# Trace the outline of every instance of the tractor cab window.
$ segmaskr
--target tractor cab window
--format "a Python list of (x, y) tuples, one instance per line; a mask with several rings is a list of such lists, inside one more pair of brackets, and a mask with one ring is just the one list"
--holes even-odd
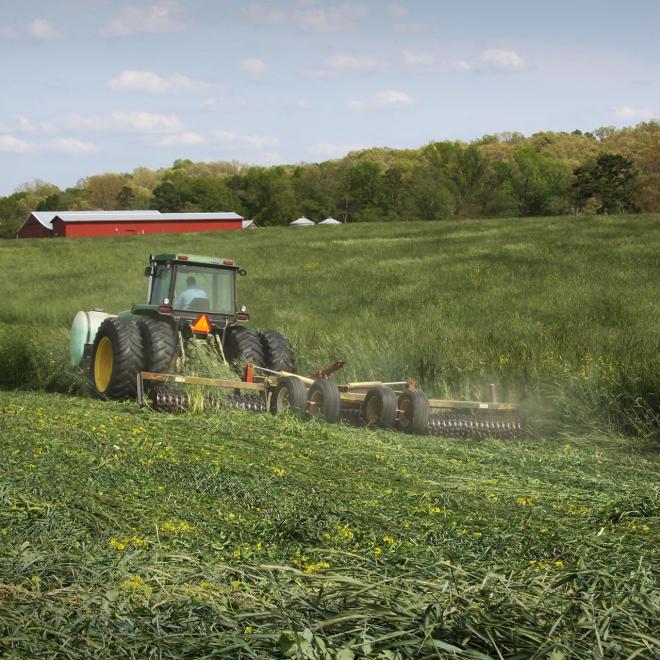
[(175, 284), (173, 307), (179, 310), (185, 310), (234, 315), (234, 290), (235, 274), (232, 269), (211, 268), (200, 266), (178, 264), (176, 268), (177, 272)]
[(159, 265), (153, 277), (152, 288), (150, 300), (150, 304), (160, 305), (164, 304), (165, 300), (169, 298), (172, 276), (172, 268), (168, 265)]

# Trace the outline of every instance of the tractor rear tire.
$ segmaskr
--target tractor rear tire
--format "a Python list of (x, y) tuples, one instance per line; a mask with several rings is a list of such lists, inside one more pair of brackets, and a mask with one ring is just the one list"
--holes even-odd
[(428, 423), (430, 410), (428, 398), (423, 391), (416, 389), (408, 389), (401, 393), (398, 400), (398, 407), (399, 411), (397, 423), (397, 428), (402, 431), (409, 434), (420, 435), (428, 433)]
[(171, 325), (166, 321), (154, 319), (143, 319), (138, 324), (142, 338), (144, 349), (146, 370), (155, 373), (166, 373), (171, 370), (177, 354), (177, 342), (176, 335)]
[(270, 412), (275, 415), (289, 411), (300, 417), (304, 414), (307, 407), (307, 389), (301, 380), (292, 376), (280, 378), (271, 395), (270, 406)]
[(341, 404), (339, 391), (336, 384), (330, 380), (322, 379), (313, 383), (308, 391), (309, 413), (311, 417), (317, 416), (321, 416), (329, 423), (335, 423), (339, 421), (341, 414)]
[(227, 329), (225, 341), (223, 347), (227, 361), (241, 374), (242, 363), (248, 362), (261, 367), (267, 367), (266, 360), (260, 336), (254, 329), (241, 326), (233, 326)]
[(294, 353), (288, 338), (280, 332), (273, 330), (265, 330), (259, 332), (264, 350), (266, 361), (266, 367), (275, 371), (284, 371), (294, 373), (296, 369)]
[(137, 376), (144, 366), (144, 352), (142, 338), (137, 324), (130, 320), (117, 317), (109, 317), (104, 320), (100, 326), (94, 342), (92, 357), (92, 383), (97, 393), (101, 396), (113, 399), (128, 399), (136, 396), (136, 386)]
[(396, 420), (397, 408), (396, 393), (390, 388), (380, 384), (379, 386), (368, 391), (363, 402), (361, 414), (364, 421), (367, 425), (372, 425), (384, 428), (390, 428), (394, 426)]

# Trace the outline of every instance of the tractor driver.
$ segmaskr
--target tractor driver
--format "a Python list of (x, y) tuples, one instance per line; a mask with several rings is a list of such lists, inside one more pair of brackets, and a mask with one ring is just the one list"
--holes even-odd
[(204, 300), (208, 301), (208, 296), (206, 292), (197, 286), (196, 278), (191, 275), (186, 278), (186, 289), (179, 294), (177, 302), (180, 307), (184, 309), (188, 309), (193, 301), (200, 298)]

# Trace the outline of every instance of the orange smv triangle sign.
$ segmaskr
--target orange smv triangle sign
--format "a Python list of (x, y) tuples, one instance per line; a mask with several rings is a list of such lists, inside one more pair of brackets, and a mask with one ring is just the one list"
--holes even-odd
[(211, 330), (211, 326), (206, 315), (207, 314), (201, 314), (196, 321), (192, 328), (195, 333), (204, 333), (208, 334)]

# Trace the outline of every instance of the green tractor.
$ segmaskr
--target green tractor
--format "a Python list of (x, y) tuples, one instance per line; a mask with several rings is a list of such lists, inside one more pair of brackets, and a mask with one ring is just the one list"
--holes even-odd
[(94, 388), (99, 395), (115, 399), (135, 397), (137, 377), (140, 372), (169, 373), (185, 360), (187, 348), (195, 341), (203, 341), (215, 349), (224, 360), (238, 370), (246, 362), (277, 371), (295, 372), (294, 354), (288, 338), (275, 330), (257, 331), (238, 323), (250, 320), (246, 308), (237, 304), (236, 277), (248, 274), (234, 260), (185, 254), (152, 254), (145, 271), (149, 284), (146, 304), (134, 304), (131, 309), (114, 316), (98, 309), (78, 312), (73, 321), (70, 337), (71, 363), (87, 370)]

